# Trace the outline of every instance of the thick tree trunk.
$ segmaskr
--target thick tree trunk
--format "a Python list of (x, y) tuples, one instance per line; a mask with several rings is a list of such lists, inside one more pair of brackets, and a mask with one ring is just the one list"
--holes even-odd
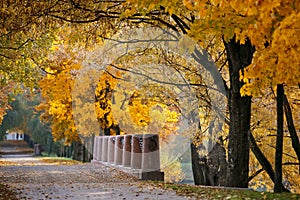
[(74, 142), (74, 152), (73, 159), (75, 160), (82, 161), (84, 160), (83, 145), (81, 142)]
[(230, 80), (229, 103), (230, 122), (228, 148), (228, 167), (227, 172), (226, 185), (230, 187), (237, 187), (248, 188), (249, 158), (249, 151), (248, 132), (250, 129), (251, 107), (251, 97), (248, 96), (242, 97), (240, 93), (240, 90), (243, 84), (240, 80), (240, 71), (246, 67), (251, 63), (254, 51), (254, 48), (249, 41), (242, 45), (236, 42), (234, 38), (228, 42), (224, 43), (226, 48), (229, 65)]
[(195, 185), (211, 185), (209, 184), (208, 175), (208, 171), (206, 163), (206, 159), (204, 158), (201, 160), (197, 151), (197, 147), (192, 143), (191, 144), (191, 150), (192, 168), (194, 180)]
[(226, 176), (227, 170), (226, 151), (222, 144), (220, 143), (222, 142), (221, 140), (217, 142), (209, 153), (207, 157), (207, 158), (208, 176), (210, 185), (215, 186), (226, 186)]
[(283, 128), (284, 120), (283, 105), (284, 93), (284, 89), (283, 84), (278, 84), (277, 87), (277, 98), (276, 96), (277, 104), (277, 132), (276, 143), (275, 162), (275, 173), (274, 192), (276, 193), (280, 193), (283, 191), (282, 184), (282, 164), (283, 144)]

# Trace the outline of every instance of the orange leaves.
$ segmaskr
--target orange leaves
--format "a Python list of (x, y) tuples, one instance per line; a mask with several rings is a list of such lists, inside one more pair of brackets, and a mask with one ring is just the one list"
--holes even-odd
[(242, 79), (248, 80), (245, 85), (242, 89), (242, 94), (250, 94), (257, 95), (255, 87), (260, 88), (264, 88), (270, 86), (274, 86), (283, 83), (289, 86), (294, 86), (299, 84), (300, 76), (300, 59), (299, 55), (300, 51), (300, 42), (299, 38), (300, 32), (300, 13), (294, 12), (284, 18), (278, 25), (274, 31), (272, 37), (271, 44), (266, 48), (262, 49), (258, 49), (254, 57), (253, 63), (245, 69)]
[(233, 1), (225, 0), (227, 1), (201, 1), (203, 0), (195, 1), (184, 0), (184, 5), (189, 9), (198, 13), (199, 20), (197, 20), (195, 24), (192, 25), (191, 35), (197, 38), (201, 39), (205, 38), (205, 34), (212, 33), (223, 36), (227, 41), (235, 36), (237, 40), (243, 43), (247, 37), (257, 48), (262, 48), (265, 43), (271, 41), (273, 32), (277, 27), (279, 22), (284, 18), (290, 15), (295, 11), (297, 11), (298, 4), (292, 2), (295, 1), (282, 1), (278, 0), (274, 1), (269, 0), (259, 1), (248, 0), (243, 2), (235, 0)]
[(9, 104), (10, 96), (10, 92), (11, 94), (14, 88), (14, 82), (10, 81), (7, 83), (0, 83), (0, 105), (1, 103), (0, 112), (0, 124), (1, 124), (3, 119), (6, 114), (6, 110), (10, 109), (12, 107)]
[[(246, 83), (241, 90), (242, 95), (252, 95), (256, 96), (261, 95), (260, 89), (263, 88), (283, 83), (290, 86), (298, 84), (300, 79), (300, 72), (299, 68), (300, 62), (299, 55), (300, 49), (299, 34), (300, 14), (296, 7), (299, 6), (291, 1), (268, 1), (248, 1), (244, 2), (230, 1), (230, 5), (232, 10), (227, 12), (235, 11), (235, 18), (238, 18), (238, 15), (242, 15), (241, 23), (231, 19), (232, 14), (226, 13), (222, 22), (226, 25), (226, 21), (228, 20), (232, 21), (235, 28), (234, 34), (237, 40), (243, 43), (247, 37), (256, 48), (256, 52), (252, 64), (245, 69), (241, 74), (241, 79)], [(226, 40), (226, 35), (230, 37), (233, 35), (228, 31), (223, 31), (224, 37)], [(215, 14), (211, 13), (210, 18)], [(225, 27), (226, 30), (231, 28)], [(221, 9), (220, 4), (218, 9)]]

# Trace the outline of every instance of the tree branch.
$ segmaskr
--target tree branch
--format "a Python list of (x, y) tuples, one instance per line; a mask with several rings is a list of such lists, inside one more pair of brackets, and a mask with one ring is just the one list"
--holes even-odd
[(261, 168), (261, 169), (255, 172), (255, 173), (248, 177), (248, 183), (258, 175), (265, 170), (263, 169), (265, 168)]
[(189, 26), (181, 19), (177, 16), (177, 15), (173, 14), (171, 16), (179, 27), (184, 34), (187, 34), (186, 28), (188, 30), (190, 30)]
[[(275, 174), (271, 164), (270, 163), (263, 153), (260, 149), (256, 142), (254, 137), (251, 131), (249, 129), (248, 133), (249, 145), (251, 150), (254, 154), (256, 158), (262, 166), (263, 168), (267, 173), (273, 182), (275, 181)], [(282, 185), (283, 191), (288, 192), (289, 192), (289, 190), (285, 188), (283, 184)]]
[(12, 59), (10, 57), (3, 54), (0, 54), (0, 56), (5, 57), (3, 58)]
[(300, 163), (292, 162), (286, 162), (281, 165), (299, 165), (300, 167)]
[(31, 41), (35, 41), (33, 40), (29, 38), (30, 39), (28, 39), (24, 42), (18, 47), (10, 47), (0, 46), (0, 49), (15, 50), (19, 50), (20, 49), (29, 42)]

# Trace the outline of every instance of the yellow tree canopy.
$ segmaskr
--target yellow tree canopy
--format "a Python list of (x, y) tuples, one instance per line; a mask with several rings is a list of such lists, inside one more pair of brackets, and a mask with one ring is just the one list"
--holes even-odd
[(141, 2), (137, 0), (128, 0), (126, 1), (130, 8), (125, 11), (127, 17), (137, 13), (146, 14), (155, 9), (161, 9), (161, 5), (170, 15), (175, 14), (179, 16), (194, 19), (188, 22), (190, 26), (189, 35), (202, 43), (208, 37), (214, 35), (227, 41), (234, 39), (242, 44), (247, 40), (250, 40), (252, 45), (255, 46), (256, 52), (254, 58), (253, 63), (243, 71), (241, 71), (242, 79), (246, 83), (241, 90), (243, 95), (249, 94), (256, 95), (262, 92), (258, 89), (268, 86), (273, 86), (282, 83), (289, 85), (295, 85), (299, 84), (300, 76), (299, 63), (300, 65), (300, 58), (298, 55), (300, 51), (300, 42), (299, 38), (300, 32), (300, 2), (293, 0), (248, 0), (244, 1), (234, 0), (200, 0), (166, 1), (168, 0), (156, 1), (146, 0)]
[(39, 82), (44, 100), (37, 108), (39, 110), (44, 110), (44, 114), (41, 116), (45, 120), (51, 122), (52, 134), (55, 141), (63, 139), (65, 142), (65, 144), (70, 144), (70, 142), (79, 140), (78, 134), (75, 125), (73, 117), (72, 106), (72, 91), (74, 84), (74, 80), (71, 74), (71, 70), (78, 69), (80, 68), (80, 65), (74, 64), (72, 60), (61, 60), (58, 64), (57, 69), (49, 69), (48, 74)]
[(267, 0), (257, 1), (250, 0), (246, 1), (221, 1), (217, 0), (209, 1), (191, 1), (185, 0), (185, 5), (191, 10), (198, 11), (198, 18), (192, 27), (191, 34), (197, 38), (203, 37), (203, 34), (212, 33), (221, 34), (227, 42), (230, 39), (234, 38), (241, 43), (250, 40), (252, 45), (257, 49), (252, 64), (243, 71), (241, 71), (241, 76), (246, 84), (242, 87), (241, 91), (243, 95), (257, 95), (261, 92), (259, 88), (264, 88), (267, 86), (274, 86), (278, 84), (284, 83), (288, 85), (295, 85), (299, 84), (300, 76), (300, 58), (298, 55), (300, 51), (300, 42), (299, 38), (300, 32), (300, 5), (299, 1), (287, 0), (283, 0), (271, 1)]

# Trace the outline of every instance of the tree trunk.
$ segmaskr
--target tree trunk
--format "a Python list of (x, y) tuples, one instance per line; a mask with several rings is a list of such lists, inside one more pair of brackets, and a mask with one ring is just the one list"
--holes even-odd
[(283, 130), (284, 118), (283, 107), (284, 91), (283, 84), (278, 84), (277, 87), (277, 98), (276, 96), (277, 104), (277, 132), (276, 143), (275, 162), (275, 173), (274, 192), (276, 193), (280, 193), (283, 191), (282, 184), (282, 164), (283, 144)]
[[(254, 137), (251, 132), (250, 130), (249, 132), (249, 138), (250, 148), (251, 150), (254, 154), (256, 158), (259, 162), (263, 168), (267, 173), (272, 181), (275, 182), (275, 174), (271, 164), (260, 149), (256, 142)], [(282, 184), (283, 191), (288, 192), (289, 192), (288, 188), (287, 190)]]
[(206, 161), (205, 157), (203, 160), (201, 160), (197, 151), (197, 146), (196, 148), (195, 144), (191, 143), (191, 152), (192, 168), (194, 180), (195, 185), (209, 185), (208, 174), (207, 166), (205, 162)]
[[(52, 138), (51, 136), (50, 141), (48, 152), (48, 156), (51, 156), (53, 148), (53, 143), (54, 143)], [(48, 139), (49, 139), (49, 138), (48, 137)]]
[(240, 90), (243, 84), (240, 80), (240, 71), (246, 67), (251, 63), (254, 51), (254, 48), (248, 40), (245, 44), (240, 44), (233, 39), (228, 42), (224, 42), (227, 53), (228, 60), (229, 66), (230, 80), (229, 101), (230, 126), (229, 130), (228, 153), (228, 165), (226, 182), (226, 186), (233, 187), (237, 187), (248, 188), (249, 159), (249, 151), (248, 132), (250, 129), (251, 107), (251, 97), (248, 96), (242, 97), (240, 93)]
[[(284, 97), (284, 110), (287, 122), (288, 129), (291, 137), (292, 143), (293, 148), (297, 156), (299, 163), (300, 161), (300, 144), (299, 140), (293, 120), (292, 111), (290, 105), (286, 96), (285, 94)], [(300, 173), (300, 166), (299, 168), (299, 175)]]
[(74, 142), (74, 153), (73, 158), (74, 160), (83, 161), (84, 157), (83, 148), (83, 144), (80, 142)]

